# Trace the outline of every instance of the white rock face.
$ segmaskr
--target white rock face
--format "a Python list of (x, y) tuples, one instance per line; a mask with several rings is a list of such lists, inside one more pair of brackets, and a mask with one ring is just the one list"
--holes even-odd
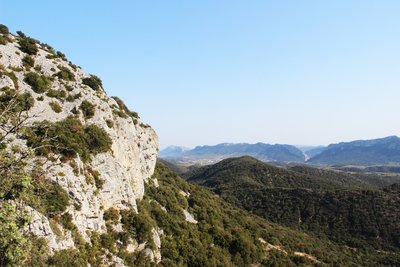
[[(43, 160), (41, 164), (46, 173), (46, 177), (58, 183), (67, 191), (72, 201), (67, 211), (73, 216), (73, 221), (85, 239), (89, 240), (87, 231), (106, 232), (103, 216), (104, 211), (112, 207), (120, 209), (136, 208), (136, 200), (142, 198), (144, 194), (144, 185), (153, 174), (158, 152), (158, 137), (152, 128), (142, 123), (139, 118), (136, 123), (130, 116), (124, 118), (119, 116), (114, 112), (121, 109), (115, 100), (107, 96), (103, 90), (96, 91), (82, 83), (82, 79), (89, 76), (80, 69), (59, 58), (49, 58), (50, 53), (41, 47), (38, 54), (34, 56), (36, 70), (27, 70), (23, 67), (22, 58), (27, 55), (19, 50), (17, 42), (12, 42), (5, 45), (0, 45), (0, 67), (15, 74), (18, 80), (18, 84), (14, 84), (13, 80), (6, 75), (0, 76), (0, 88), (7, 87), (18, 89), (21, 93), (29, 92), (35, 100), (35, 105), (29, 112), (30, 119), (27, 125), (46, 120), (52, 122), (60, 121), (72, 115), (71, 110), (74, 108), (78, 109), (82, 101), (86, 100), (95, 105), (95, 115), (89, 119), (85, 119), (81, 112), (78, 119), (85, 125), (94, 124), (104, 129), (113, 140), (112, 151), (92, 156), (91, 162), (83, 163), (78, 157), (72, 160), (79, 169), (78, 174), (70, 164), (59, 161), (53, 162)], [(56, 98), (48, 97), (45, 93), (37, 95), (24, 80), (26, 74), (33, 71), (53, 78), (51, 89), (64, 90), (67, 94), (72, 96), (80, 94), (80, 97), (71, 102), (66, 101), (62, 102)], [(32, 210), (33, 220), (30, 228), (35, 235), (45, 237), (49, 242), (51, 248), (56, 250), (72, 246), (70, 239), (60, 241), (55, 239), (48, 222), (44, 216)], [(105, 182), (101, 189), (97, 189), (95, 185), (87, 181), (87, 171), (85, 176), (84, 168), (90, 168), (100, 173), (100, 177)], [(59, 79), (55, 74), (59, 71), (59, 66), (67, 68), (75, 75), (75, 81), (67, 81)], [(56, 102), (62, 107), (62, 111), (57, 113), (49, 106), (50, 102)], [(108, 126), (109, 121), (113, 121), (113, 127)], [(17, 142), (24, 144), (21, 140)]]
[(185, 219), (187, 222), (197, 224), (198, 222), (199, 221), (195, 220), (194, 216), (187, 211), (188, 210), (183, 210), (184, 216), (185, 214)]
[(71, 233), (67, 231), (63, 233), (61, 227), (56, 224), (52, 227), (58, 227), (59, 235), (56, 234), (51, 227), (48, 218), (43, 215), (30, 207), (26, 207), (26, 210), (31, 219), (31, 223), (27, 226), (25, 230), (29, 232), (38, 237), (42, 237), (47, 239), (49, 248), (51, 253), (56, 250), (66, 249), (74, 247), (74, 241), (72, 240)]

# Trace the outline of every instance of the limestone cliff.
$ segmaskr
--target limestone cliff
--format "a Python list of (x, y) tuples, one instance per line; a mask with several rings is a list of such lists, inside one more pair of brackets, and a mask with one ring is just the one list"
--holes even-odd
[[(46, 121), (50, 123), (59, 122), (71, 116), (80, 121), (83, 126), (95, 125), (104, 130), (112, 140), (111, 150), (90, 155), (90, 160), (82, 160), (78, 153), (72, 158), (67, 159), (51, 154), (51, 160), (46, 156), (35, 157), (35, 161), (30, 163), (30, 168), (42, 167), (45, 177), (59, 184), (68, 194), (70, 202), (66, 212), (72, 215), (72, 221), (84, 239), (89, 242), (88, 232), (93, 231), (103, 233), (107, 231), (106, 223), (103, 217), (104, 212), (110, 208), (121, 209), (136, 209), (136, 201), (144, 196), (144, 185), (150, 178), (154, 171), (158, 150), (158, 137), (151, 127), (143, 123), (135, 113), (128, 110), (121, 101), (107, 96), (99, 79), (86, 73), (80, 68), (68, 61), (62, 53), (57, 53), (49, 46), (24, 36), (6, 34), (2, 36), (3, 43), (0, 47), (0, 84), (1, 94), (14, 89), (20, 94), (29, 93), (34, 103), (28, 112), (29, 119), (23, 124), (26, 128)], [(26, 229), (36, 236), (46, 238), (52, 251), (75, 246), (70, 233), (58, 223), (50, 227), (49, 218), (29, 207), (27, 208), (32, 216), (31, 224)], [(9, 137), (13, 144), (17, 144), (23, 148), (28, 149), (27, 140), (16, 134)], [(54, 226), (63, 231), (62, 237), (56, 236)], [(93, 178), (101, 180), (101, 187), (92, 182)], [(46, 88), (42, 91), (43, 83)], [(85, 105), (90, 107), (85, 109)]]

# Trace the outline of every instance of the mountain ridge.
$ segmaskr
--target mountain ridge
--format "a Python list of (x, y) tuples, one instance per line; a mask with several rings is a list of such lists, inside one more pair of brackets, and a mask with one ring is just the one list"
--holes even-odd
[(208, 163), (216, 162), (222, 159), (233, 157), (249, 155), (264, 161), (295, 162), (304, 162), (305, 158), (304, 153), (294, 146), (278, 144), (272, 145), (259, 142), (254, 144), (242, 143), (223, 143), (215, 145), (211, 145), (197, 146), (192, 149), (184, 151), (178, 151), (174, 154), (168, 154), (162, 151), (161, 150), (160, 157), (163, 158), (178, 162), (187, 162), (205, 164), (201, 161)]
[(388, 136), (388, 137), (366, 140), (359, 140), (348, 142), (343, 142), (329, 145), (318, 154), (307, 161), (307, 163), (315, 164), (336, 165), (375, 165), (382, 164), (380, 165), (400, 164), (400, 138), (396, 136)]
[(191, 149), (175, 146), (171, 146), (161, 151), (159, 157), (180, 165), (193, 165), (198, 164), (202, 165), (213, 164), (224, 159), (228, 158), (244, 156), (250, 156), (266, 162), (295, 163), (301, 163), (321, 165), (400, 165), (400, 138), (396, 136), (389, 136), (381, 138), (336, 143), (325, 146), (299, 146), (280, 144), (271, 145), (259, 142), (254, 144), (242, 143), (222, 143), (215, 145), (207, 145), (197, 146)]

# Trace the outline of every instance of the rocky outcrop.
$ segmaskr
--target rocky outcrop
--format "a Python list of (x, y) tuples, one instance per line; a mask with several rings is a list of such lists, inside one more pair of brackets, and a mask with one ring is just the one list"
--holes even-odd
[[(27, 67), (24, 60), (28, 55), (21, 50), (15, 36), (9, 35), (10, 42), (5, 45), (0, 45), (0, 69), (5, 75), (0, 75), (0, 88), (7, 88), (16, 89), (20, 93), (29, 93), (35, 101), (33, 106), (29, 111), (30, 119), (26, 122), (26, 126), (45, 121), (54, 122), (61, 121), (72, 115), (79, 119), (83, 125), (96, 125), (105, 130), (112, 140), (111, 151), (92, 155), (90, 161), (84, 163), (78, 156), (66, 162), (58, 158), (51, 160), (39, 157), (33, 165), (42, 167), (47, 178), (57, 183), (66, 190), (71, 200), (71, 204), (67, 210), (72, 216), (73, 222), (82, 236), (89, 242), (88, 232), (95, 231), (102, 233), (107, 231), (103, 217), (104, 211), (112, 207), (118, 209), (136, 209), (136, 200), (142, 198), (144, 194), (144, 185), (150, 178), (154, 171), (158, 150), (158, 138), (154, 130), (143, 122), (136, 116), (131, 116), (121, 102), (107, 96), (102, 87), (96, 90), (83, 81), (93, 76), (86, 73), (80, 68), (67, 61), (64, 56), (56, 56), (48, 46), (36, 44), (39, 49), (36, 55), (29, 55), (34, 60), (34, 67)], [(49, 220), (43, 215), (34, 210), (30, 209), (32, 216), (32, 223), (28, 228), (34, 235), (46, 238), (51, 249), (55, 250), (73, 247), (73, 241), (68, 235), (63, 239), (57, 238), (50, 226)], [(31, 72), (47, 77), (51, 83), (47, 92), (40, 93), (35, 90), (26, 81), (26, 75)], [(83, 112), (79, 111), (81, 105), (85, 100), (94, 106), (94, 114), (90, 116), (84, 116)], [(99, 174), (102, 184), (101, 189), (88, 180), (88, 170), (94, 171)], [(26, 142), (15, 135), (15, 143), (26, 147)], [(59, 73), (63, 70), (72, 75), (67, 80)], [(53, 102), (61, 108), (57, 110), (52, 107)], [(59, 93), (62, 97), (54, 96)], [(49, 94), (50, 90), (54, 95)]]
[(54, 221), (52, 226), (49, 219), (42, 214), (35, 210), (30, 207), (26, 207), (26, 212), (30, 219), (30, 224), (26, 227), (25, 231), (30, 233), (37, 237), (43, 237), (48, 241), (48, 245), (51, 252), (58, 250), (71, 248), (74, 247), (74, 242), (71, 236), (71, 232), (67, 231), (63, 232), (58, 224), (54, 223)]

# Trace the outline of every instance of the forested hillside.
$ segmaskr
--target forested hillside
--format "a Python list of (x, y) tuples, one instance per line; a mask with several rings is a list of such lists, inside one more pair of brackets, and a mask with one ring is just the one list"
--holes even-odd
[(363, 250), (377, 251), (382, 250), (386, 251), (397, 258), (400, 247), (400, 196), (395, 186), (383, 190), (355, 176), (334, 171), (320, 170), (302, 166), (287, 169), (270, 166), (249, 157), (231, 159), (200, 169), (187, 180), (197, 183), (210, 189), (221, 196), (224, 200), (269, 220), (296, 229), (303, 230), (321, 237), (328, 238), (339, 244)]

